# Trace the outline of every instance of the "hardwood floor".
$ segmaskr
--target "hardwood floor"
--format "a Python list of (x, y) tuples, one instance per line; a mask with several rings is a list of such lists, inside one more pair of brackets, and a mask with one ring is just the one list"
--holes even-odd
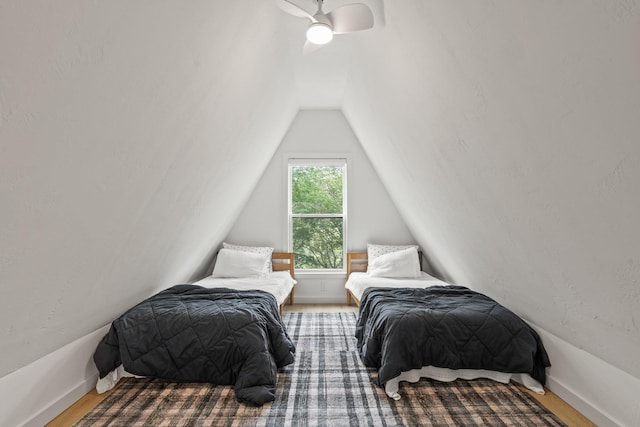
[(354, 306), (350, 306), (337, 304), (296, 304), (294, 305), (286, 305), (284, 309), (285, 312), (358, 312), (358, 307)]
[(564, 401), (558, 396), (549, 390), (545, 388), (545, 395), (540, 395), (525, 388), (528, 393), (539, 401), (544, 406), (569, 426), (584, 427), (597, 427), (597, 425), (591, 421)]
[(72, 425), (86, 414), (111, 393), (109, 391), (102, 394), (98, 394), (95, 389), (94, 389), (85, 395), (46, 425), (48, 427), (67, 427)]
[[(547, 389), (545, 395), (540, 395), (527, 389), (530, 395), (538, 400), (543, 405), (569, 426), (584, 427), (598, 427), (552, 392)], [(93, 408), (109, 395), (109, 392), (100, 395), (94, 389), (80, 399), (56, 418), (46, 425), (48, 427), (65, 427), (70, 426)], [(283, 311), (296, 312), (357, 312), (358, 308), (353, 306), (339, 305), (335, 304), (331, 305), (319, 304), (297, 304), (292, 306), (286, 305)]]

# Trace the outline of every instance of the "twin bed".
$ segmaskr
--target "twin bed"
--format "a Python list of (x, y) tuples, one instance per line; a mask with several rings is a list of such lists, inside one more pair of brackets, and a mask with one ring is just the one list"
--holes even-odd
[(401, 381), (416, 382), (423, 378), (430, 378), (442, 381), (452, 381), (459, 378), (466, 379), (487, 378), (504, 383), (513, 380), (540, 394), (544, 394), (545, 368), (551, 365), (538, 334), (518, 316), (487, 296), (461, 286), (450, 285), (421, 271), (420, 262), (421, 257), (414, 246), (389, 246), (369, 245), (368, 253), (348, 254), (348, 280), (346, 284), (348, 302), (355, 301), (360, 307), (356, 330), (358, 351), (364, 364), (377, 369), (377, 377), (374, 382), (384, 388), (388, 396), (400, 400), (399, 385)]
[(295, 346), (289, 337), (280, 316), (286, 299), (293, 303), (293, 289), (295, 282), (293, 253), (274, 253), (272, 248), (229, 245), (225, 243), (219, 252), (212, 275), (192, 284), (176, 285), (146, 299), (126, 312), (113, 322), (108, 333), (99, 344), (93, 357), (100, 376), (96, 388), (99, 394), (114, 387), (121, 378), (128, 376), (151, 377), (174, 381), (205, 382), (222, 385), (233, 385), (238, 400), (258, 406), (275, 399), (277, 369), (294, 361)]
[[(212, 275), (192, 284), (173, 286), (136, 305), (113, 322), (109, 332), (98, 345), (93, 358), (101, 376), (96, 387), (98, 393), (111, 389), (123, 376), (145, 376), (178, 381), (205, 382), (222, 385), (233, 385), (238, 400), (258, 406), (275, 399), (277, 369), (293, 362), (295, 350), (280, 316), (287, 299), (292, 305), (295, 280), (293, 253), (274, 252), (272, 248), (238, 246), (225, 243), (218, 254)], [(540, 338), (522, 319), (492, 299), (462, 286), (450, 285), (423, 272), (417, 246), (368, 245), (367, 253), (347, 253), (347, 302), (360, 305), (356, 329), (358, 351), (363, 364), (377, 369), (376, 384), (384, 388), (389, 397), (398, 400), (400, 381), (416, 382), (425, 377), (446, 382), (458, 379), (488, 378), (505, 383), (514, 380), (539, 393), (544, 393), (545, 370), (550, 364)]]

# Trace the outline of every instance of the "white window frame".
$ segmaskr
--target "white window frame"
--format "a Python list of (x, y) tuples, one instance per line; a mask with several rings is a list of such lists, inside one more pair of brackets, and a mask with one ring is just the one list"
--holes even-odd
[[(314, 218), (342, 218), (342, 234), (343, 238), (342, 247), (342, 269), (304, 269), (296, 270), (296, 275), (300, 274), (331, 273), (342, 273), (346, 271), (347, 222), (347, 179), (349, 168), (349, 159), (345, 156), (325, 156), (321, 157), (288, 157), (287, 162), (287, 210), (288, 250), (293, 252), (293, 218), (305, 217)], [(342, 175), (343, 180), (342, 193), (342, 214), (292, 214), (292, 168), (296, 166), (331, 166), (342, 167), (344, 171)]]

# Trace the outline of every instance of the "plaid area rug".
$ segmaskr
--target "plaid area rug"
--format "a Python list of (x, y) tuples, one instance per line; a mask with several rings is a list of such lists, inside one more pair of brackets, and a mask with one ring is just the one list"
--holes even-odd
[(297, 347), (296, 362), (282, 369), (278, 378), (276, 401), (258, 408), (237, 403), (232, 387), (205, 384), (175, 383), (152, 379), (126, 379), (104, 400), (74, 425), (81, 426), (378, 426), (564, 426), (562, 422), (518, 385), (506, 385), (487, 380), (462, 381), (443, 383), (424, 379), (414, 384), (401, 383), (399, 392), (403, 397), (398, 402), (388, 398), (382, 389), (372, 385), (370, 381), (375, 372), (364, 367), (358, 358), (354, 333), (356, 313), (285, 313), (283, 317), (289, 333)]

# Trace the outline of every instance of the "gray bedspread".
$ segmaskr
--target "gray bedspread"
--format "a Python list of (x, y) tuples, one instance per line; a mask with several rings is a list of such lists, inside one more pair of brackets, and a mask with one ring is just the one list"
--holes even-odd
[(547, 354), (537, 333), (518, 316), (487, 296), (461, 286), (435, 286), (423, 289), (395, 288), (370, 288), (363, 293), (356, 330), (357, 346), (364, 365), (378, 369), (378, 384), (383, 385), (403, 372), (428, 366), (456, 369), (481, 369), (512, 373), (526, 373), (545, 385), (545, 370), (550, 364)]
[(122, 364), (125, 370), (132, 374), (186, 382), (207, 382), (220, 385), (234, 385), (236, 395), (239, 400), (258, 406), (274, 399), (278, 368), (294, 362), (295, 349), (280, 318), (276, 299), (269, 293), (261, 291), (240, 291), (220, 288), (210, 289), (194, 285), (176, 285), (149, 298), (129, 310), (113, 322), (108, 333), (99, 344), (94, 354), (94, 360), (101, 378)]

